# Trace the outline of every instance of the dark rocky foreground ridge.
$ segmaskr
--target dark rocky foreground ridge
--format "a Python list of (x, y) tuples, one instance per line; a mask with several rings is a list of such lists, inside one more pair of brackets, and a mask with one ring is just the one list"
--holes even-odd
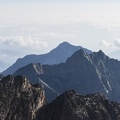
[(45, 99), (45, 95), (43, 90), (39, 87), (34, 87), (36, 86), (31, 85), (27, 79), (27, 78), (20, 76), (15, 77), (9, 76), (5, 77), (0, 81), (0, 120), (32, 120), (37, 118), (37, 113), (42, 106), (46, 103)]
[(115, 102), (111, 102), (102, 95), (98, 93), (94, 94), (91, 94), (84, 96), (78, 94), (73, 90), (71, 90), (64, 93), (58, 97), (52, 102), (45, 107), (43, 109), (39, 116), (40, 119), (38, 120), (120, 120), (120, 104), (119, 104)]
[(25, 77), (19, 76), (15, 77), (11, 76), (8, 76), (3, 78), (0, 82), (0, 120), (120, 120), (120, 104), (116, 102), (111, 102), (108, 100), (102, 95), (98, 93), (95, 94), (91, 94), (84, 96), (78, 94), (73, 90), (68, 91), (64, 93), (58, 97), (52, 102), (48, 104), (46, 103), (44, 91), (37, 85), (33, 85), (29, 83), (29, 82)]

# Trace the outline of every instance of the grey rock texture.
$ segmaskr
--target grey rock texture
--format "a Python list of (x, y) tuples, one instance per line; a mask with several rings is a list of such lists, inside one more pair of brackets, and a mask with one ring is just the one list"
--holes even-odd
[(80, 95), (76, 93), (74, 92), (76, 91), (70, 90), (72, 91), (68, 91), (56, 98), (56, 100), (55, 100), (46, 106), (41, 110), (39, 120), (120, 120), (120, 104), (115, 102), (111, 102), (108, 100), (102, 95), (98, 93), (94, 94), (90, 94), (85, 96)]
[(26, 77), (19, 76), (15, 77), (11, 76), (8, 76), (3, 78), (0, 82), (0, 120), (120, 120), (120, 104), (116, 102), (110, 101), (104, 96), (98, 93), (93, 94), (89, 94), (85, 96), (77, 94), (74, 90), (67, 91), (62, 94), (62, 95), (58, 96), (55, 100), (50, 103), (47, 103), (45, 99), (45, 94), (44, 92), (39, 85), (40, 84), (33, 84), (35, 85), (30, 84)]
[(104, 94), (105, 96), (111, 100), (120, 102), (120, 61), (113, 59), (112, 59), (107, 56), (101, 51), (88, 54), (81, 49), (73, 54), (72, 56), (68, 58), (66, 62), (56, 65), (43, 65), (39, 63), (34, 64), (30, 64), (20, 69), (13, 74), (16, 75), (23, 75), (29, 78), (31, 82), (35, 83), (42, 82), (42, 86), (45, 88), (46, 94), (48, 101), (54, 100), (56, 96), (60, 94), (67, 90), (73, 89), (78, 93), (85, 95), (86, 94), (96, 93), (96, 92)]
[(37, 120), (37, 113), (38, 113), (40, 108), (45, 104), (46, 104), (45, 95), (44, 91), (41, 88), (34, 85), (31, 85), (27, 79), (27, 78), (20, 76), (15, 77), (11, 76), (6, 76), (8, 77), (4, 77), (0, 82), (0, 120)]

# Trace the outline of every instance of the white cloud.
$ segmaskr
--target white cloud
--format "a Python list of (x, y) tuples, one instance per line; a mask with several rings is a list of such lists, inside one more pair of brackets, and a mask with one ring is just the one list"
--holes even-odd
[(102, 50), (107, 54), (116, 50), (118, 50), (118, 49), (114, 43), (115, 42), (111, 42), (106, 40), (102, 40), (99, 45), (100, 49)]
[(41, 41), (39, 37), (33, 36), (20, 36), (6, 37), (0, 36), (0, 44), (3, 44), (7, 46), (11, 46), (16, 47), (16, 46), (19, 47), (23, 48), (21, 47), (26, 48), (33, 47), (34, 48), (43, 47), (47, 47), (47, 43), (43, 41)]
[(112, 43), (108, 43), (107, 41), (103, 40), (100, 42), (100, 46), (102, 46), (109, 47), (113, 45)]
[(114, 45), (119, 48), (120, 48), (120, 39), (116, 39), (114, 42)]
[(8, 56), (5, 54), (0, 54), (0, 59), (1, 57), (4, 58)]
[(8, 36), (0, 36), (0, 60), (1, 60), (8, 64), (9, 65), (13, 63), (19, 58), (26, 56), (24, 55), (33, 54), (40, 54), (45, 52), (48, 47), (47, 47), (48, 45), (46, 41), (42, 41), (40, 37), (41, 36), (10, 36), (12, 37)]
[(120, 39), (116, 38), (118, 39), (113, 40), (113, 42), (109, 42), (105, 40), (102, 40), (99, 45), (101, 48), (104, 48), (108, 50), (110, 49), (110, 51), (113, 50), (111, 51), (118, 50), (120, 49)]
[(60, 38), (64, 38), (62, 39), (66, 38), (75, 37), (75, 35), (73, 34), (69, 34), (58, 32), (51, 32), (47, 33), (48, 32), (39, 34), (39, 36), (45, 38), (45, 37), (50, 38), (56, 38), (54, 39)]
[[(119, 13), (120, 9), (119, 4), (115, 3), (103, 2), (98, 3), (94, 2), (84, 3), (77, 3), (79, 2), (73, 3), (67, 2), (63, 4), (53, 3), (40, 3), (34, 2), (34, 4), (19, 4), (15, 5), (11, 4), (6, 6), (0, 5), (0, 54), (3, 54), (0, 56), (5, 62), (15, 61), (17, 58), (22, 57), (27, 54), (39, 54), (47, 52), (54, 47), (59, 43), (63, 41), (71, 41), (77, 45), (81, 45), (81, 46), (89, 48), (94, 51), (95, 50), (101, 49), (107, 53), (119, 49), (120, 44), (119, 40), (114, 41), (116, 37), (120, 38), (120, 15)], [(100, 41), (102, 40), (98, 48), (97, 45)], [(116, 29), (118, 31), (112, 31)]]
[(32, 4), (24, 5), (19, 4), (18, 6), (9, 6), (6, 10), (6, 7), (2, 7), (1, 5), (0, 16), (1, 21), (0, 24), (0, 28), (4, 24), (8, 24), (12, 23), (13, 25), (22, 23), (29, 24), (27, 23), (39, 24), (62, 24), (66, 23), (69, 21), (83, 23), (87, 23), (91, 25), (91, 24), (98, 27), (102, 28), (113, 29), (119, 29), (120, 27), (120, 16), (118, 11), (120, 11), (119, 3), (114, 3), (106, 2), (108, 3), (103, 2), (97, 3), (98, 2), (84, 3), (74, 3), (68, 2), (70, 3), (58, 4), (51, 4), (43, 3), (45, 4), (36, 3)]

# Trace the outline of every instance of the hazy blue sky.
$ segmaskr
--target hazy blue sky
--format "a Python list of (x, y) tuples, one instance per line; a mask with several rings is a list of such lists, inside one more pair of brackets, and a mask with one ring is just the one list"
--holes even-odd
[(22, 57), (27, 54), (38, 54), (45, 53), (49, 51), (63, 41), (67, 41), (75, 45), (80, 45), (89, 49), (93, 51), (97, 51), (101, 49), (107, 54), (111, 52), (116, 50), (120, 50), (120, 4), (119, 0), (0, 0), (0, 60), (1, 60), (10, 65), (14, 62), (17, 58)]

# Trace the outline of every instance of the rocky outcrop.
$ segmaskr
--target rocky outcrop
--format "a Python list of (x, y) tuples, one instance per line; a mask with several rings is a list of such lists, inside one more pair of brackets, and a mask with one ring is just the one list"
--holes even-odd
[(38, 113), (40, 108), (45, 104), (46, 104), (45, 98), (45, 94), (43, 90), (37, 85), (34, 85), (30, 84), (27, 78), (20, 76), (15, 77), (11, 76), (6, 76), (8, 77), (4, 77), (0, 82), (0, 120), (33, 120), (37, 119), (37, 113)]
[(77, 94), (74, 90), (67, 91), (61, 95), (56, 98), (55, 100), (50, 103), (47, 103), (45, 99), (45, 94), (44, 92), (38, 84), (33, 85), (29, 83), (28, 79), (24, 77), (20, 76), (15, 77), (11, 76), (8, 76), (3, 78), (0, 82), (0, 120), (120, 120), (120, 104), (116, 102), (111, 102), (102, 95), (98, 93), (94, 94), (89, 94), (85, 96)]
[(56, 98), (53, 102), (49, 104), (45, 107), (43, 109), (40, 114), (39, 120), (120, 120), (120, 104), (119, 104), (115, 102), (111, 102), (108, 100), (102, 95), (98, 93), (84, 96), (80, 95), (76, 93), (74, 92), (76, 91), (70, 90), (72, 91), (68, 91)]

